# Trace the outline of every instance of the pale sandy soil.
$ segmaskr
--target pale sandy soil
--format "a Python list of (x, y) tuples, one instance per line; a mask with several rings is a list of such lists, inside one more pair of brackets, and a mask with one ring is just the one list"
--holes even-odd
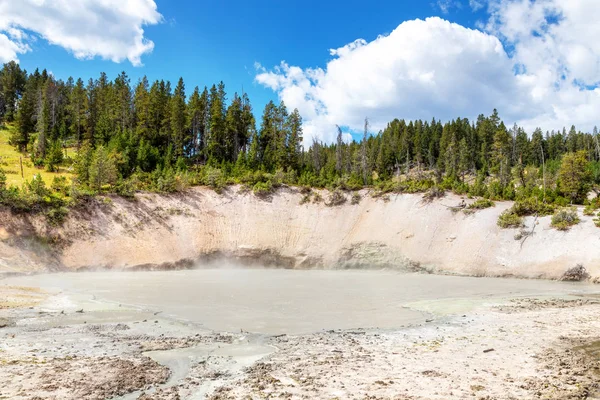
[(527, 231), (534, 234), (524, 240), (514, 240), (519, 232), (513, 229), (500, 229), (496, 223), (500, 213), (511, 206), (511, 202), (498, 202), (495, 207), (470, 214), (452, 211), (463, 199), (453, 194), (427, 203), (419, 194), (390, 195), (374, 198), (364, 190), (359, 204), (351, 204), (350, 199), (342, 206), (328, 207), (326, 203), (329, 193), (321, 192), (325, 202), (300, 204), (304, 195), (295, 188), (283, 188), (270, 198), (262, 199), (233, 185), (223, 195), (206, 188), (193, 188), (180, 195), (139, 194), (134, 201), (118, 198), (99, 199), (73, 212), (62, 227), (49, 226), (39, 217), (0, 212), (0, 272), (21, 272), (98, 267), (105, 268), (162, 268), (185, 267), (227, 257), (237, 262), (291, 268), (388, 268), (400, 270), (425, 269), (432, 272), (481, 276), (507, 276), (558, 279), (570, 268), (582, 263), (593, 279), (600, 280), (600, 229), (579, 209), (581, 223), (565, 233), (550, 228), (550, 217), (526, 219)]
[[(332, 331), (296, 336), (273, 336), (211, 332), (188, 323), (174, 321), (146, 311), (95, 302), (75, 303), (59, 294), (50, 293), (43, 303), (1, 309), (0, 317), (7, 323), (0, 325), (0, 399), (107, 399), (111, 398), (136, 399), (254, 399), (279, 398), (302, 399), (564, 399), (600, 398), (600, 299), (592, 297), (563, 299), (522, 299), (499, 305), (485, 305), (468, 314), (435, 319), (421, 326), (389, 331)], [(5, 299), (15, 293), (35, 293), (35, 289), (11, 289), (1, 295)]]

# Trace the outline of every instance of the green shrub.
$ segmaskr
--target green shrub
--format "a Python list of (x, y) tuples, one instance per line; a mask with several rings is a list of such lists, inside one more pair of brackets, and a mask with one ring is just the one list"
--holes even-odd
[(286, 175), (283, 170), (284, 169), (278, 169), (272, 176), (270, 180), (271, 180), (272, 184), (273, 187), (277, 188), (284, 184), (284, 182), (286, 179)]
[(354, 205), (358, 205), (360, 202), (362, 198), (359, 192), (354, 192), (351, 198), (351, 204)]
[(445, 191), (439, 186), (435, 186), (430, 189), (423, 195), (423, 199), (427, 202), (431, 202), (436, 199), (443, 198), (445, 195)]
[(32, 196), (34, 202), (40, 202), (50, 195), (50, 190), (46, 186), (45, 182), (40, 174), (33, 175), (32, 181), (27, 181), (24, 186), (25, 190), (24, 189), (24, 194)]
[(69, 210), (65, 207), (56, 207), (58, 208), (53, 208), (47, 211), (46, 213), (46, 217), (49, 223), (53, 225), (61, 225), (68, 214)]
[(273, 186), (270, 180), (266, 182), (258, 182), (255, 184), (253, 188), (253, 192), (256, 196), (261, 197), (266, 197), (272, 194), (273, 190)]
[(345, 203), (347, 200), (344, 194), (341, 190), (336, 189), (331, 193), (328, 202), (325, 204), (330, 207), (335, 206), (339, 206)]
[(552, 218), (551, 226), (558, 230), (564, 231), (568, 230), (573, 226), (579, 223), (580, 220), (577, 214), (577, 210), (574, 206), (569, 208), (562, 208), (556, 211)]
[(375, 188), (376, 189), (371, 196), (375, 197), (379, 197), (385, 194), (393, 192), (397, 192), (399, 191), (399, 187), (395, 182), (391, 181), (380, 181)]
[(300, 193), (305, 195), (307, 194), (311, 194), (312, 192), (312, 188), (309, 186), (301, 186), (300, 191)]
[(504, 188), (500, 182), (496, 180), (494, 180), (488, 184), (487, 190), (489, 197), (490, 198), (496, 200), (502, 200), (503, 192), (504, 192)]
[(294, 185), (298, 182), (298, 178), (296, 170), (289, 168), (288, 167), (288, 171), (285, 174), (284, 178), (284, 182), (288, 185)]
[(481, 198), (483, 199), (479, 199), (467, 206), (467, 209), (472, 210), (480, 210), (492, 207), (496, 206), (495, 205), (495, 204), (492, 200)]
[(509, 209), (500, 214), (497, 223), (498, 226), (504, 229), (511, 228), (518, 228), (523, 227), (523, 218), (512, 211), (512, 209)]
[(583, 214), (587, 216), (592, 216), (596, 213), (599, 208), (600, 210), (600, 198), (596, 197), (587, 204), (584, 209)]
[(555, 210), (554, 206), (540, 201), (535, 198), (531, 197), (520, 201), (516, 201), (511, 209), (513, 213), (519, 216), (527, 216), (534, 215), (543, 216), (552, 215)]
[(426, 192), (429, 190), (437, 193), (443, 195), (444, 190), (440, 187), (436, 187), (434, 182), (431, 180), (408, 180), (398, 184), (396, 192), (401, 193), (419, 193)]
[(597, 209), (594, 205), (590, 204), (589, 204), (585, 206), (583, 213), (586, 216), (592, 216), (596, 213)]
[(156, 188), (158, 192), (163, 193), (170, 193), (178, 191), (178, 180), (176, 175), (172, 168), (164, 169), (162, 176), (159, 177), (156, 183)]
[(317, 193), (314, 194), (313, 199), (313, 203), (319, 203), (323, 201), (323, 198), (321, 194), (317, 192)]
[(205, 173), (205, 184), (210, 187), (218, 193), (221, 193), (225, 185), (225, 180), (223, 174), (221, 170), (217, 168), (207, 167)]
[(302, 205), (310, 202), (311, 198), (311, 194), (309, 193), (304, 195), (303, 196), (299, 204)]
[(135, 180), (131, 179), (121, 180), (116, 184), (115, 191), (119, 196), (126, 198), (131, 199), (135, 197), (136, 189), (136, 185)]
[(69, 185), (66, 177), (62, 176), (55, 176), (53, 179), (51, 186), (52, 191), (59, 193), (62, 195), (68, 195), (69, 189)]
[(79, 185), (72, 185), (70, 189), (69, 195), (71, 199), (72, 199), (79, 202), (85, 201), (90, 199), (94, 196), (94, 192), (91, 189), (83, 187)]
[(598, 217), (593, 220), (595, 225), (598, 227), (600, 227), (600, 211), (596, 216)]
[(463, 195), (468, 193), (469, 188), (467, 184), (463, 182), (457, 181), (452, 186), (452, 190), (455, 194), (459, 195)]

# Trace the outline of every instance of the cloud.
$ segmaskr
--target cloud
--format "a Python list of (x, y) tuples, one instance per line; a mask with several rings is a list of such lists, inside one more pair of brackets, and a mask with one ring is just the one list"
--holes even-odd
[(331, 52), (334, 57), (325, 68), (303, 69), (284, 63), (270, 71), (258, 70), (256, 81), (277, 92), (282, 100), (291, 108), (298, 108), (306, 123), (304, 127), (307, 143), (315, 136), (329, 142), (335, 138), (335, 124), (346, 126), (352, 130), (361, 131), (365, 117), (369, 117), (373, 130), (381, 129), (394, 118), (421, 119), (429, 120), (433, 117), (447, 119), (463, 116), (476, 117), (479, 112), (489, 112), (496, 107), (513, 116), (521, 116), (523, 111), (531, 102), (523, 88), (529, 85), (516, 79), (512, 71), (512, 63), (499, 40), (494, 36), (434, 17), (426, 20), (405, 21), (387, 36), (381, 36), (371, 42), (358, 40)]
[(135, 66), (141, 65), (141, 56), (154, 50), (154, 43), (144, 37), (144, 26), (160, 23), (163, 19), (153, 0), (20, 0), (0, 0), (0, 61), (4, 62), (17, 59), (18, 55), (32, 50), (29, 44), (38, 36), (52, 44), (62, 47), (71, 52), (79, 59), (89, 59), (98, 57), (116, 62), (128, 60)]
[(29, 46), (19, 40), (15, 40), (14, 37), (10, 37), (4, 34), (0, 33), (0, 62), (4, 62), (17, 59), (18, 55), (25, 53), (30, 50)]
[(443, 14), (448, 14), (451, 9), (454, 8), (462, 8), (462, 4), (457, 0), (437, 0), (436, 5), (440, 10)]
[(485, 6), (485, 0), (469, 0), (469, 5), (473, 11), (477, 11), (481, 9)]
[(429, 120), (433, 118), (448, 120), (459, 116), (473, 119), (482, 113), (488, 114), (496, 107), (507, 124), (518, 123), (530, 131), (539, 126), (544, 130), (561, 129), (572, 124), (583, 130), (591, 130), (596, 123), (600, 102), (600, 40), (600, 25), (593, 19), (600, 14), (600, 3), (596, 0), (496, 0), (486, 1), (478, 0), (470, 6), (489, 7), (489, 21), (479, 30), (469, 29), (436, 17), (403, 22), (391, 33), (369, 42), (359, 39), (331, 52), (332, 58), (323, 68), (300, 68), (284, 62), (272, 69), (257, 68), (256, 81), (276, 92), (289, 108), (298, 108), (305, 120), (306, 142), (314, 136), (331, 143), (335, 137), (335, 124), (346, 126), (352, 131), (361, 131), (364, 117), (369, 117), (374, 130), (381, 129), (394, 118)]
[(597, 23), (597, 18), (600, 14), (600, 3), (596, 0), (492, 0), (490, 4), (491, 16), (486, 30), (502, 39), (508, 47), (513, 48), (512, 60), (520, 73), (517, 77), (530, 83), (534, 100), (544, 106), (543, 112), (529, 115), (522, 123), (528, 126), (538, 125), (543, 127), (558, 128), (575, 124), (580, 128), (588, 130), (597, 122), (597, 114), (594, 110), (600, 109), (600, 91), (597, 87), (600, 83), (600, 43), (597, 39), (600, 35), (600, 27)]

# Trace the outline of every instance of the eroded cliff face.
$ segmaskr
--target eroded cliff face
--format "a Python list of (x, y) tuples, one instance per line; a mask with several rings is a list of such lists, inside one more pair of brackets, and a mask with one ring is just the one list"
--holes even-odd
[[(288, 268), (388, 268), (483, 276), (508, 276), (557, 279), (577, 264), (584, 265), (592, 279), (600, 277), (600, 229), (596, 228), (591, 217), (581, 216), (582, 222), (566, 233), (550, 229), (550, 217), (536, 220), (534, 234), (525, 240), (515, 240), (516, 231), (499, 229), (496, 224), (498, 215), (512, 205), (508, 202), (468, 215), (450, 210), (462, 200), (453, 194), (431, 202), (424, 202), (421, 195), (392, 195), (386, 200), (373, 198), (364, 192), (360, 203), (329, 207), (322, 202), (301, 204), (302, 195), (295, 189), (281, 189), (269, 199), (261, 199), (250, 193), (242, 193), (239, 187), (231, 187), (223, 195), (206, 188), (194, 188), (183, 194), (171, 195), (139, 194), (134, 201), (118, 198), (97, 201), (71, 213), (62, 227), (48, 227), (40, 217), (2, 213), (2, 228), (0, 232), (0, 271), (27, 271), (98, 268), (180, 268), (226, 262)], [(532, 230), (535, 221), (527, 218), (528, 231)]]

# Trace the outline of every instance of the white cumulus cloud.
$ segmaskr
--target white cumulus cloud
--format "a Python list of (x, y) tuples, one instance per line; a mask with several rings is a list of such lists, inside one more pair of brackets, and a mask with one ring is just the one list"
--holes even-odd
[(336, 123), (360, 131), (365, 117), (369, 117), (373, 129), (381, 129), (394, 118), (421, 119), (429, 120), (433, 117), (447, 119), (463, 116), (474, 117), (480, 112), (489, 112), (496, 107), (513, 116), (521, 116), (525, 105), (532, 104), (527, 91), (528, 83), (514, 78), (512, 63), (499, 40), (494, 36), (437, 18), (404, 22), (387, 36), (381, 36), (371, 42), (358, 40), (331, 52), (334, 57), (325, 68), (303, 69), (283, 63), (271, 71), (259, 70), (256, 81), (276, 91), (289, 108), (298, 108), (306, 122), (305, 129), (307, 141), (315, 136), (329, 142), (334, 139)]
[(600, 91), (596, 88), (600, 82), (600, 43), (597, 39), (600, 35), (600, 25), (596, 22), (600, 16), (600, 3), (596, 0), (491, 0), (490, 5), (491, 17), (486, 30), (499, 37), (513, 49), (512, 60), (521, 72), (518, 78), (531, 82), (533, 99), (539, 104), (543, 105), (543, 112), (530, 113), (522, 122), (527, 127), (539, 126), (549, 129), (556, 129), (574, 124), (580, 129), (589, 130), (598, 123), (598, 111), (600, 107)]
[(591, 130), (596, 123), (600, 105), (600, 50), (600, 24), (595, 23), (600, 15), (600, 3), (596, 0), (478, 0), (469, 2), (473, 8), (489, 7), (489, 20), (481, 30), (470, 29), (438, 18), (402, 22), (392, 33), (369, 42), (360, 39), (331, 51), (332, 59), (322, 68), (300, 68), (284, 62), (272, 70), (258, 69), (255, 81), (277, 92), (290, 108), (298, 107), (304, 118), (307, 141), (314, 137), (327, 141), (333, 141), (336, 123), (360, 132), (365, 117), (369, 117), (375, 131), (394, 118), (429, 120), (433, 117), (448, 120), (459, 116), (473, 118), (482, 113), (488, 114), (496, 107), (507, 123), (517, 122), (530, 131), (539, 126), (546, 131), (574, 124), (581, 130)]
[(31, 50), (29, 43), (38, 36), (52, 44), (62, 47), (71, 52), (79, 59), (87, 59), (99, 57), (117, 62), (128, 60), (135, 66), (141, 65), (141, 56), (153, 50), (154, 43), (144, 37), (144, 26), (160, 23), (163, 19), (153, 0), (0, 0), (0, 62), (17, 59), (18, 55)]

